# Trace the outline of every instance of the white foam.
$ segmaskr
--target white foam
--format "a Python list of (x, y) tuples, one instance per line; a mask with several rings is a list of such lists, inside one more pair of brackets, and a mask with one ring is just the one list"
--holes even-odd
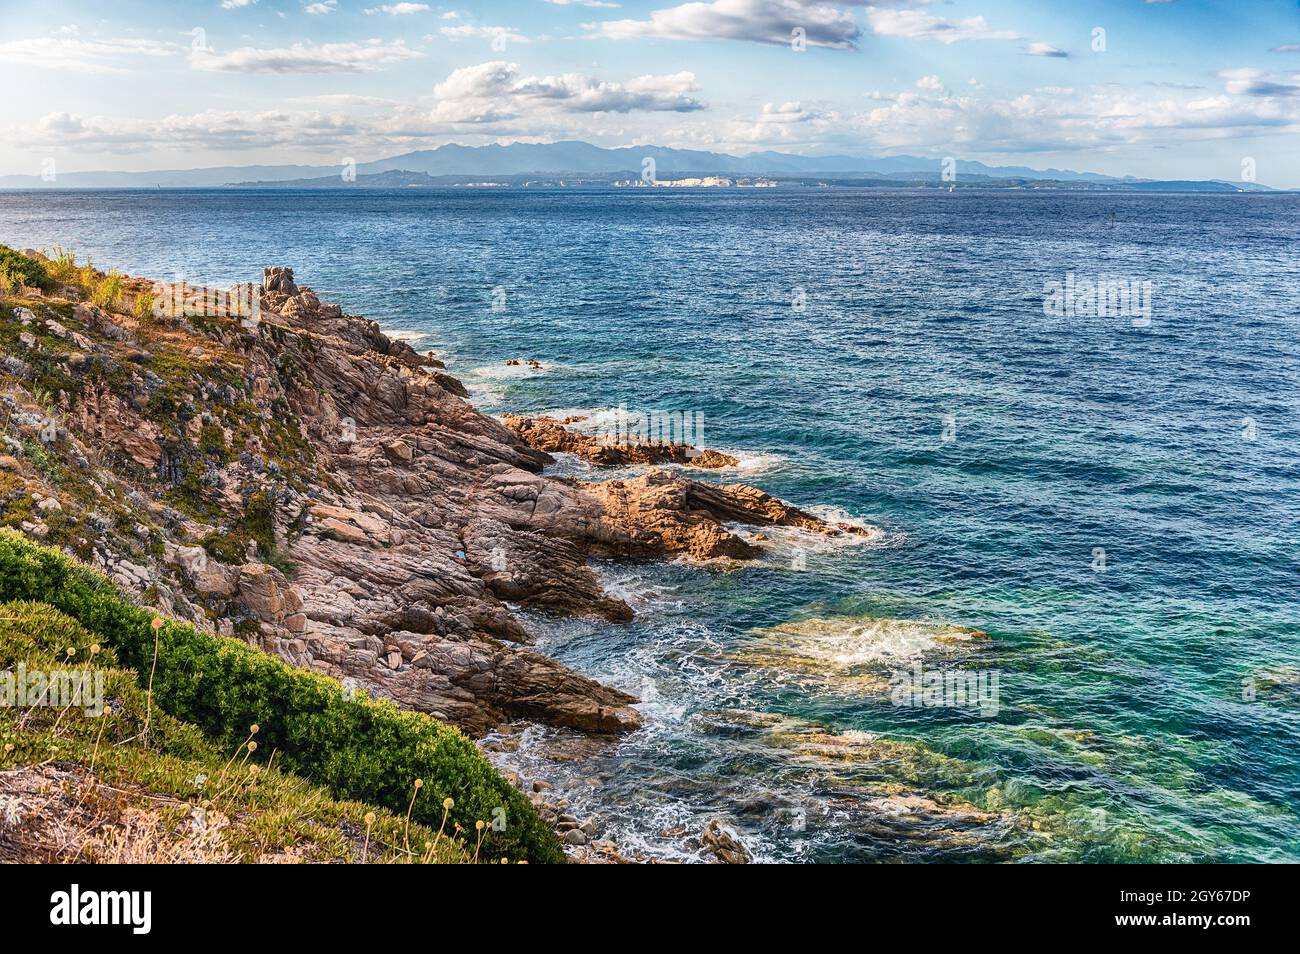
[(471, 370), (471, 373), (487, 380), (515, 380), (536, 377), (552, 371), (558, 370), (560, 366), (552, 364), (548, 364), (537, 367), (533, 367), (522, 361), (518, 364), (508, 364), (504, 363), (482, 366)]
[(404, 329), (392, 329), (380, 327), (381, 332), (390, 339), (403, 341), (414, 346), (415, 343), (434, 337), (433, 333)]
[(715, 448), (719, 451), (737, 459), (737, 464), (733, 466), (714, 469), (720, 472), (732, 472), (748, 475), (764, 474), (779, 469), (788, 462), (788, 458), (774, 453), (749, 452), (731, 449)]
[(945, 624), (883, 617), (831, 617), (787, 623), (760, 631), (761, 639), (754, 648), (763, 654), (777, 658), (787, 657), (794, 663), (813, 663), (831, 670), (847, 671), (861, 666), (909, 663), (928, 655), (951, 652), (965, 644), (973, 644), (978, 637), (972, 632)]
[(870, 744), (875, 742), (880, 739), (879, 734), (863, 730), (850, 729), (839, 733), (837, 737), (853, 744)]
[(867, 535), (846, 532), (834, 533), (823, 533), (798, 527), (782, 526), (758, 526), (736, 523), (726, 523), (726, 529), (763, 550), (764, 563), (803, 570), (807, 566), (797, 566), (799, 556), (822, 555), (860, 547), (883, 547), (896, 542), (889, 534), (856, 518), (843, 519), (837, 516), (827, 516), (810, 508), (808, 512), (834, 523), (843, 523), (869, 530)]
[(462, 378), (462, 381), (470, 395), (470, 402), (477, 407), (488, 406), (496, 406), (504, 403), (506, 398), (506, 389), (503, 385)]
[(627, 603), (639, 616), (642, 610), (669, 604), (680, 606), (682, 602), (677, 596), (676, 588), (649, 578), (634, 568), (623, 565), (605, 564), (591, 567), (606, 593)]
[(546, 466), (543, 473), (547, 477), (568, 477), (582, 479), (606, 479), (609, 475), (602, 471), (598, 471), (596, 467), (584, 458), (572, 453), (552, 451), (551, 455), (554, 459), (554, 463)]

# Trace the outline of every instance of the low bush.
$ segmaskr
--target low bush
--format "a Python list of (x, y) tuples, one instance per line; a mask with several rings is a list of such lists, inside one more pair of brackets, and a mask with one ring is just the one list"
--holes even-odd
[(16, 290), (19, 285), (37, 288), (47, 291), (53, 289), (53, 282), (45, 268), (41, 263), (6, 246), (0, 245), (0, 273), (7, 288)]
[(0, 666), (8, 666), (20, 661), (56, 664), (68, 660), (86, 660), (92, 655), (91, 647), (96, 645), (95, 658), (97, 666), (112, 667), (117, 663), (112, 648), (99, 646), (97, 638), (75, 620), (45, 604), (25, 601), (12, 601), (0, 604)]
[[(39, 795), (24, 804), (24, 823), (0, 838), (0, 859), (4, 862), (210, 863), (217, 862), (307, 862), (464, 863), (476, 861), (477, 833), (463, 844), (434, 828), (407, 821), (404, 813), (353, 801), (338, 801), (319, 787), (270, 763), (251, 764), (246, 742), (233, 753), (218, 748), (198, 730), (153, 706), (133, 670), (110, 668), (111, 650), (91, 651), (95, 636), (73, 619), (43, 603), (15, 601), (0, 604), (0, 699), (17, 690), (16, 676), (26, 668), (24, 701), (0, 706), (0, 770), (10, 778), (35, 771), (47, 780)], [(77, 678), (82, 689), (78, 697), (46, 696), (47, 704), (33, 704), (30, 674), (40, 669), (45, 686)]]
[[(276, 765), (325, 786), (335, 796), (375, 804), (397, 812), (411, 811), (411, 819), (437, 828), (443, 816), (443, 798), (455, 800), (448, 823), (458, 822), (471, 834), (478, 820), (505, 826), (490, 832), (483, 845), (486, 857), (559, 863), (565, 859), (557, 838), (524, 797), (486, 762), (473, 743), (457, 730), (423, 714), (399, 710), (389, 702), (348, 696), (337, 682), (290, 665), (235, 640), (214, 636), (170, 619), (154, 630), (154, 612), (131, 604), (104, 576), (11, 530), (0, 530), (0, 599), (45, 602), (73, 618), (115, 652), (120, 664), (138, 672), (142, 683), (152, 682), (153, 704), (175, 718), (193, 724), (218, 745), (234, 747), (245, 740), (252, 724), (259, 725), (259, 758), (277, 752)], [(424, 780), (418, 793), (413, 786), (416, 778)]]

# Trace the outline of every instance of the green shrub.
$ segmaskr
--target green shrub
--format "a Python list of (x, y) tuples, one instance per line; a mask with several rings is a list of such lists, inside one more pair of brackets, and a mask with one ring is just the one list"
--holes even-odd
[(244, 534), (236, 532), (221, 533), (214, 531), (201, 538), (198, 543), (209, 555), (224, 563), (239, 566), (247, 561), (246, 554), (249, 537)]
[(54, 283), (41, 263), (6, 246), (0, 245), (0, 274), (4, 275), (10, 288), (15, 288), (19, 285), (38, 288), (47, 291), (52, 290)]
[(154, 318), (153, 311), (157, 296), (149, 292), (137, 292), (134, 298), (133, 313), (139, 321), (148, 322)]
[[(57, 763), (60, 769), (86, 767), (94, 775), (68, 791), (85, 810), (98, 814), (96, 830), (122, 832), (126, 806), (147, 804), (146, 817), (155, 812), (176, 837), (183, 838), (209, 810), (231, 822), (218, 828), (219, 842), (214, 855), (230, 854), (238, 861), (288, 860), (465, 863), (472, 860), (473, 837), (464, 849), (429, 826), (406, 822), (405, 810), (392, 812), (358, 801), (336, 801), (317, 785), (269, 764), (251, 765), (205, 738), (198, 729), (152, 706), (134, 671), (93, 665), (85, 661), (51, 663), (44, 636), (84, 639), (92, 635), (76, 621), (43, 603), (17, 601), (0, 604), (0, 621), (10, 624), (8, 635), (0, 625), (0, 679), (19, 666), (41, 670), (48, 681), (89, 673), (90, 685), (65, 704), (62, 697), (34, 706), (29, 694), (21, 705), (0, 706), (0, 770)], [(46, 841), (34, 855), (18, 839), (18, 857), (7, 851), (5, 860), (104, 860), (94, 849), (104, 847), (99, 838), (82, 845), (75, 838), (60, 843)], [(151, 855), (148, 831), (143, 831), (131, 863), (176, 863), (174, 854)], [(365, 828), (367, 838), (360, 845), (349, 836)], [(106, 650), (94, 658), (103, 663)], [(202, 860), (189, 854), (185, 862)]]
[[(0, 602), (0, 671), (13, 670), (20, 665), (50, 673), (60, 672), (97, 674), (102, 678), (104, 719), (85, 717), (80, 703), (65, 710), (55, 705), (26, 715), (22, 720), (32, 732), (39, 733), (48, 721), (56, 721), (72, 736), (109, 745), (138, 738), (148, 718), (151, 741), (160, 752), (188, 758), (200, 754), (217, 755), (217, 751), (194, 726), (188, 725), (156, 709), (149, 714), (146, 693), (138, 684), (136, 672), (117, 668), (113, 649), (101, 645), (95, 654), (89, 648), (98, 643), (96, 636), (71, 617), (44, 603), (27, 601)], [(0, 733), (0, 737), (20, 750), (32, 740), (13, 730)], [(96, 702), (88, 695), (81, 696), (86, 707)]]
[[(34, 659), (42, 663), (83, 662), (91, 658), (90, 646), (98, 644), (98, 639), (75, 620), (44, 603), (25, 601), (0, 602), (0, 667), (7, 667), (21, 660), (31, 664)], [(100, 646), (95, 662), (96, 666), (111, 667), (117, 663), (112, 647)]]
[(87, 286), (91, 301), (95, 304), (105, 308), (116, 308), (121, 304), (123, 289), (122, 275), (114, 271), (108, 273), (101, 278), (97, 276), (92, 277), (91, 282)]
[(442, 819), (444, 797), (455, 799), (448, 823), (458, 822), (472, 834), (477, 819), (491, 823), (503, 809), (505, 830), (490, 832), (483, 849), (489, 857), (526, 858), (533, 862), (563, 862), (559, 841), (524, 797), (488, 764), (471, 741), (458, 731), (423, 714), (403, 711), (386, 701), (347, 697), (337, 682), (287, 664), (236, 641), (203, 633), (187, 625), (168, 620), (157, 632), (150, 626), (155, 614), (128, 602), (104, 576), (10, 530), (0, 531), (0, 599), (43, 601), (66, 613), (116, 651), (118, 659), (146, 679), (153, 666), (157, 633), (157, 666), (152, 681), (155, 705), (174, 717), (197, 726), (216, 743), (232, 750), (246, 739), (251, 725), (260, 726), (258, 757), (277, 753), (276, 764), (326, 787), (337, 797), (359, 800), (405, 813), (417, 778), (424, 780), (410, 817), (436, 828)]

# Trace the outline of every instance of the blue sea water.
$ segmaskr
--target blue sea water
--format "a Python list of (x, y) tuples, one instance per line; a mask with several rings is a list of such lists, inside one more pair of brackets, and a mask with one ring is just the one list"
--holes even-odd
[[(703, 412), (707, 444), (741, 456), (741, 469), (696, 477), (751, 483), (791, 501), (883, 528), (883, 538), (852, 547), (774, 533), (771, 555), (750, 566), (604, 565), (599, 569), (639, 612), (630, 625), (527, 617), (549, 654), (642, 696), (647, 728), (623, 740), (589, 740), (535, 727), (499, 756), (504, 763), (555, 782), (579, 812), (600, 815), (623, 848), (664, 857), (700, 857), (693, 837), (712, 816), (727, 816), (763, 860), (1300, 861), (1300, 195), (635, 191), (208, 192), (0, 193), (0, 243), (67, 248), (128, 273), (217, 284), (257, 279), (264, 264), (292, 264), (301, 282), (442, 354), (486, 411), (601, 413), (619, 407)], [(1045, 286), (1077, 279), (1122, 279), (1150, 289), (1151, 316), (1045, 316)], [(895, 705), (890, 676), (922, 670), (997, 677), (997, 708)], [(989, 639), (947, 640), (944, 625), (981, 629)], [(508, 358), (537, 358), (541, 373), (505, 367)]]

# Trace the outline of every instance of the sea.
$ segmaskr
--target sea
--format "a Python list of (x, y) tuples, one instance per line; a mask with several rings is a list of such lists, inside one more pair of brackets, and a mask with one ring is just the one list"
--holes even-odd
[[(1274, 862), (1300, 859), (1300, 195), (997, 191), (464, 189), (292, 191), (208, 190), (0, 192), (0, 244), (65, 249), (105, 270), (213, 285), (259, 280), (264, 265), (292, 265), (298, 281), (443, 359), (485, 413), (560, 414), (591, 430), (653, 414), (691, 414), (697, 442), (735, 456), (735, 468), (682, 471), (701, 480), (751, 484), (821, 515), (880, 529), (847, 542), (792, 530), (766, 531), (764, 557), (749, 563), (599, 563), (597, 571), (637, 612), (630, 624), (521, 614), (549, 656), (638, 695), (645, 728), (618, 739), (519, 725), (485, 740), (500, 766), (543, 781), (629, 855), (685, 862), (712, 857), (699, 836), (713, 818), (731, 826), (757, 860), (776, 862)], [(553, 471), (580, 480), (619, 476), (562, 458)]]

